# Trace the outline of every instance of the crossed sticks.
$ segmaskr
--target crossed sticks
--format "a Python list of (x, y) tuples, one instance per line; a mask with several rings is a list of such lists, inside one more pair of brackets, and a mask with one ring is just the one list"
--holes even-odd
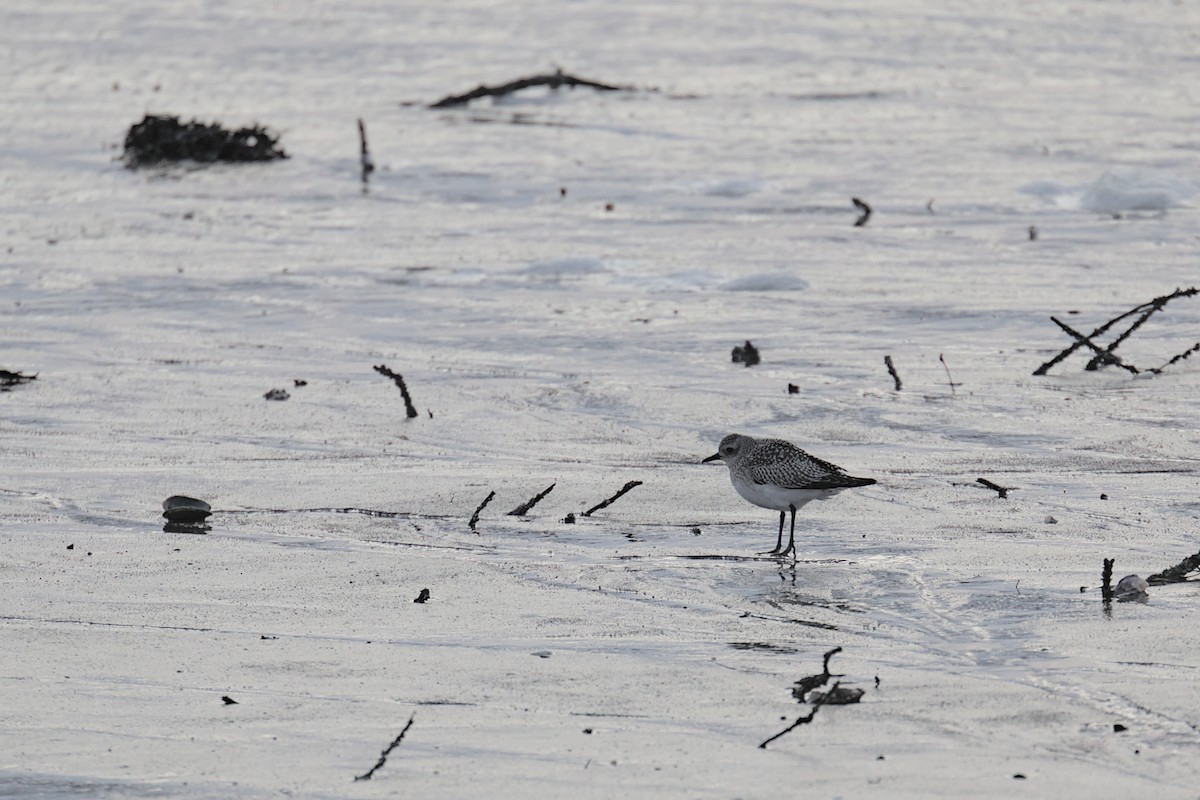
[[(1156, 298), (1112, 319), (1098, 327), (1086, 336), (1054, 317), (1050, 319), (1076, 341), (1033, 372), (1034, 377), (1044, 375), (1053, 367), (1068, 357), (1082, 346), (1090, 349), (1094, 354), (1084, 369), (1094, 371), (1109, 365), (1117, 366), (1133, 374), (1139, 374), (1143, 371), (1131, 364), (1126, 363), (1114, 353), (1117, 347), (1139, 328), (1156, 312), (1163, 309), (1168, 302), (1179, 297), (1189, 297), (1200, 293), (1200, 289), (1194, 287), (1187, 289), (1178, 289), (1169, 295)], [(1138, 318), (1106, 347), (1098, 346), (1092, 339), (1107, 332), (1118, 323), (1134, 316)], [(1200, 342), (1187, 350), (1175, 356), (1160, 367), (1144, 370), (1155, 374), (1200, 350)]]

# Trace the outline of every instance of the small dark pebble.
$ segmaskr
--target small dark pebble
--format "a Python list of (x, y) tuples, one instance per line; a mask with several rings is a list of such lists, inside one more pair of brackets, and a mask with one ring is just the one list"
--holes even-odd
[(1021, 780), (1025, 780), (1026, 776), (1025, 775), (1020, 773), (1017, 773), (1013, 775), (1013, 779)]
[(1113, 731), (1116, 733), (1124, 732), (1129, 729), (1124, 725), (1119, 723), (1113, 724)]
[(429, 600), (431, 596), (430, 592), (426, 587), (419, 591), (419, 595), (414, 599), (414, 603), (424, 604)]
[(566, 524), (576, 524), (576, 516), (572, 511), (563, 518), (562, 522)]
[(798, 386), (794, 384), (790, 383), (787, 386), (788, 394), (798, 394), (800, 390)]
[(586, 728), (581, 731), (585, 734), (591, 735), (593, 733), (593, 729), (591, 728)]
[(1100, 500), (1105, 500), (1109, 499), (1107, 494), (1103, 492), (1100, 496)]
[(290, 395), (285, 389), (273, 388), (264, 394), (264, 399), (275, 401), (285, 401), (289, 399)]
[(610, 202), (611, 203), (606, 203), (605, 208), (605, 212), (610, 212), (614, 210), (615, 209), (615, 205), (614, 204)]
[(234, 700), (228, 696), (222, 696), (223, 703), (227, 705), (238, 704), (238, 701)]
[(67, 545), (66, 549), (69, 550), (73, 550), (75, 546), (73, 543), (68, 545)]
[(294, 387), (300, 387), (307, 386), (308, 383), (307, 380), (301, 379), (294, 379)]
[(272, 636), (262, 635), (260, 637), (261, 640), (275, 640), (279, 637), (275, 636)]
[(211, 507), (207, 502), (188, 496), (174, 495), (164, 500), (162, 504), (164, 511), (162, 516), (172, 523), (181, 523), (186, 524), (202, 522), (211, 515)]
[(702, 533), (700, 528), (698, 527), (695, 527), (691, 528), (691, 533), (696, 536), (698, 536)]
[(882, 761), (885, 760), (885, 756), (883, 755), (879, 755), (876, 760), (878, 761)]

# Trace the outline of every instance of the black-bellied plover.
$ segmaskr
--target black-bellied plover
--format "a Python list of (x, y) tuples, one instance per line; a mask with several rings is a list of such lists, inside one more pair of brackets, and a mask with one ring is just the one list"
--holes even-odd
[[(794, 535), (796, 511), (811, 501), (827, 499), (844, 489), (875, 484), (875, 479), (849, 476), (840, 467), (812, 456), (789, 442), (777, 439), (759, 439), (745, 435), (729, 434), (721, 440), (717, 454), (704, 458), (703, 462), (723, 460), (728, 468), (733, 486), (742, 497), (753, 504), (780, 511), (779, 532), (775, 549), (764, 554), (779, 555), (795, 554)], [(787, 548), (782, 547), (782, 535), (786, 511), (791, 511), (791, 531)]]

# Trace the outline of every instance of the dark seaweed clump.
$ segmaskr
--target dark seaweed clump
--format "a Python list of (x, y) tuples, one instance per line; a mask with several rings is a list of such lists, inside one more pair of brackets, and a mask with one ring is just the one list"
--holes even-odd
[(147, 115), (143, 120), (130, 128), (124, 141), (124, 158), (126, 166), (130, 168), (189, 160), (201, 163), (227, 162), (234, 163), (267, 161), (288, 158), (287, 154), (278, 144), (278, 137), (271, 134), (264, 126), (256, 125), (229, 131), (216, 123), (208, 124), (196, 121), (181, 122), (178, 117)]

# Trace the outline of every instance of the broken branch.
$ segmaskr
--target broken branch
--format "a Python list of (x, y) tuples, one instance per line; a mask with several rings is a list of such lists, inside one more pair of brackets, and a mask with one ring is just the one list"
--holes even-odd
[(362, 119), (357, 120), (360, 139), (360, 149), (361, 179), (364, 193), (367, 189), (370, 174), (374, 171), (375, 167), (368, 150), (367, 138), (365, 129), (365, 125)]
[(856, 197), (852, 197), (852, 202), (857, 209), (861, 212), (859, 216), (854, 223), (854, 227), (864, 227), (873, 213), (872, 207), (864, 201)]
[(593, 512), (603, 509), (610, 505), (626, 493), (636, 487), (642, 485), (642, 482), (634, 480), (627, 483), (612, 496), (582, 513), (582, 516), (591, 516)]
[(1139, 370), (1134, 366), (1125, 364), (1120, 358), (1110, 351), (1101, 348), (1090, 339), (1054, 317), (1050, 317), (1052, 321), (1064, 331), (1076, 339), (1078, 343), (1087, 347), (1094, 351), (1096, 355), (1089, 363), (1089, 368), (1094, 370), (1101, 366), (1110, 364), (1118, 366), (1134, 374), (1138, 374)]
[(1160, 585), (1188, 581), (1187, 574), (1200, 569), (1200, 552), (1186, 558), (1178, 564), (1148, 577), (1147, 582), (1152, 585)]
[(419, 416), (418, 412), (414, 406), (408, 390), (403, 378), (400, 374), (394, 372), (385, 365), (377, 365), (372, 368), (377, 372), (391, 378), (396, 384), (400, 390), (406, 407), (406, 414), (409, 419)]
[(367, 772), (354, 778), (355, 782), (371, 779), (374, 773), (384, 765), (388, 757), (393, 750), (398, 747), (409, 729), (412, 726), (415, 719), (415, 714), (413, 714), (403, 729), (387, 748), (383, 750), (376, 764)]
[(495, 496), (495, 491), (491, 491), (488, 495), (475, 510), (468, 523), (469, 529), (474, 532), (480, 515), (483, 510)]
[(840, 682), (836, 682), (831, 688), (829, 692), (814, 701), (811, 711), (805, 716), (800, 717), (788, 727), (760, 743), (758, 747), (765, 750), (767, 745), (800, 726), (811, 722), (819, 708), (826, 703), (826, 699), (835, 696), (840, 686)]
[(942, 363), (947, 375), (948, 383), (952, 393), (952, 396), (956, 394), (956, 387), (962, 384), (955, 383), (953, 380), (946, 361), (944, 358), (944, 354), (939, 354), (939, 361)]
[(895, 391), (901, 391), (902, 387), (902, 382), (894, 366), (892, 359), (890, 355), (885, 355), (884, 362), (887, 369), (894, 382)]
[(525, 77), (497, 86), (490, 87), (482, 84), (475, 89), (460, 95), (449, 95), (430, 105), (431, 109), (449, 108), (467, 104), (472, 100), (488, 96), (501, 97), (527, 88), (545, 85), (555, 90), (563, 86), (574, 88), (578, 86), (591, 88), (601, 91), (616, 91), (627, 90), (632, 87), (623, 87), (587, 80), (565, 73), (560, 68), (554, 74)]
[(519, 516), (523, 516), (555, 488), (556, 484), (552, 484), (544, 490), (533, 497), (531, 499), (512, 510), (506, 515)]
[[(1131, 366), (1123, 364), (1112, 354), (1116, 347), (1148, 320), (1150, 316), (1174, 299), (1193, 296), (1200, 292), (1200, 288), (1193, 287), (1188, 289), (1176, 289), (1173, 293), (1153, 299), (1117, 316), (1095, 329), (1087, 336), (1083, 336), (1052, 317), (1053, 321), (1075, 338), (1074, 342), (1054, 357), (1040, 366), (1032, 375), (1038, 376), (1045, 375), (1048, 370), (1068, 357), (1081, 347), (1086, 345), (1096, 353), (1085, 368), (1095, 370), (1110, 363), (1116, 363), (1129, 370)], [(1141, 315), (1128, 329), (1106, 348), (1100, 348), (1092, 341), (1123, 320), (1136, 315)], [(1186, 357), (1185, 353), (1159, 368), (1160, 370)]]
[(1008, 492), (1014, 489), (1016, 487), (1003, 487), (985, 478), (979, 477), (976, 482), (984, 486), (997, 492), (1002, 499), (1006, 499)]

